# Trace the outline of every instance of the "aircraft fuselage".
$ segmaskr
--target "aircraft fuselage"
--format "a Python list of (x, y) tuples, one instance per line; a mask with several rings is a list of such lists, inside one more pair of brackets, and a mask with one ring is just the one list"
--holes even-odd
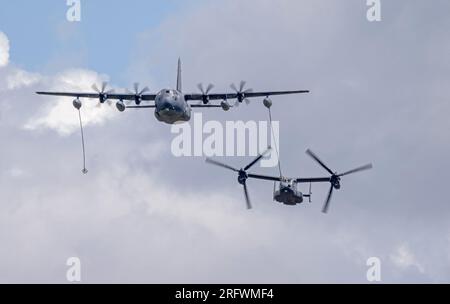
[(190, 120), (191, 116), (191, 108), (188, 103), (187, 103), (183, 94), (177, 90), (169, 89), (162, 89), (157, 95), (155, 99), (155, 116), (157, 120), (168, 124), (174, 124), (180, 122), (185, 122)]
[(289, 181), (290, 182), (281, 182), (280, 185), (279, 190), (275, 191), (274, 196), (274, 200), (278, 202), (282, 203), (286, 205), (292, 205), (301, 204), (303, 201), (303, 196), (302, 192), (298, 191), (297, 188), (297, 184)]

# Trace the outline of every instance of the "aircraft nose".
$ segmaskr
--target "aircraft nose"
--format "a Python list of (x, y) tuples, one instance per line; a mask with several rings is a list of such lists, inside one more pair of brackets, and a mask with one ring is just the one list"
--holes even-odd
[(172, 107), (171, 103), (170, 103), (166, 101), (166, 102), (163, 103), (163, 109), (172, 109)]
[(165, 100), (163, 100), (160, 104), (159, 110), (173, 110), (173, 106), (172, 105), (169, 101)]

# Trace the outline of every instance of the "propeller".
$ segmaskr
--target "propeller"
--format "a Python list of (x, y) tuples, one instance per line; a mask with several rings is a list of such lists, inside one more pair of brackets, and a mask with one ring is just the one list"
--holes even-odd
[(110, 104), (111, 106), (111, 101), (108, 100), (108, 95), (114, 93), (114, 91), (113, 89), (109, 90), (106, 90), (108, 84), (107, 82), (103, 82), (101, 86), (101, 91), (96, 84), (94, 84), (92, 85), (92, 89), (99, 94), (99, 104), (96, 106), (100, 106), (107, 101), (109, 106)]
[(329, 208), (330, 203), (333, 193), (334, 189), (339, 190), (341, 187), (340, 180), (341, 182), (341, 177), (351, 174), (371, 169), (373, 168), (373, 164), (367, 164), (345, 172), (340, 174), (331, 170), (315, 153), (308, 149), (306, 153), (322, 166), (325, 170), (331, 174), (330, 181), (331, 186), (324, 204), (322, 211), (323, 213), (327, 213)]
[(206, 160), (207, 163), (221, 167), (238, 173), (238, 182), (243, 186), (245, 199), (246, 203), (247, 209), (251, 209), (252, 207), (251, 201), (249, 195), (247, 184), (246, 182), (248, 178), (247, 170), (248, 170), (252, 167), (264, 157), (271, 148), (269, 146), (268, 149), (261, 154), (258, 155), (253, 161), (243, 168), (239, 169), (237, 169), (233, 167), (223, 163), (216, 161), (212, 159), (208, 158)]
[(230, 85), (230, 88), (236, 92), (237, 96), (237, 101), (235, 105), (236, 106), (237, 106), (244, 101), (248, 104), (250, 103), (250, 101), (247, 97), (246, 99), (246, 94), (254, 92), (253, 91), (253, 89), (244, 89), (246, 85), (246, 81), (241, 80), (243, 81), (240, 82), (239, 89), (238, 89), (234, 83)]
[(209, 95), (210, 91), (214, 88), (214, 85), (213, 84), (209, 84), (206, 88), (206, 91), (202, 83), (199, 83), (197, 86), (197, 87), (200, 91), (202, 94), (202, 101), (205, 105), (209, 103)]
[(134, 94), (134, 97), (136, 105), (140, 105), (140, 104), (142, 100), (142, 95), (150, 90), (149, 89), (148, 87), (145, 87), (141, 90), (139, 90), (140, 84), (136, 82), (133, 86), (133, 91), (127, 89), (127, 93), (130, 94)]
[(248, 210), (250, 210), (252, 208), (251, 201), (250, 201), (247, 185), (245, 180), (243, 183), (245, 199), (246, 199), (246, 205)]

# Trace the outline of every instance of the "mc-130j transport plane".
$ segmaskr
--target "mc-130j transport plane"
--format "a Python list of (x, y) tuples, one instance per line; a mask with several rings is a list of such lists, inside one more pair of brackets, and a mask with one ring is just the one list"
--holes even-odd
[[(154, 108), (156, 118), (160, 121), (169, 124), (190, 121), (192, 108), (221, 108), (227, 112), (231, 107), (236, 106), (245, 101), (248, 105), (250, 98), (260, 97), (264, 97), (264, 104), (271, 104), (270, 96), (306, 93), (310, 92), (307, 90), (255, 92), (251, 89), (245, 89), (246, 81), (241, 81), (238, 89), (233, 83), (231, 86), (233, 93), (209, 93), (213, 88), (212, 83), (205, 89), (202, 84), (197, 85), (201, 93), (187, 94), (182, 92), (181, 61), (178, 60), (177, 84), (176, 89), (164, 89), (155, 94), (148, 94), (149, 89), (147, 87), (139, 91), (139, 85), (135, 83), (134, 88), (134, 92), (128, 92), (124, 94), (115, 93), (114, 90), (106, 90), (107, 86), (106, 81), (102, 85), (101, 90), (95, 85), (91, 86), (96, 93), (66, 92), (35, 92), (41, 95), (76, 97), (73, 103), (74, 107), (79, 110), (82, 105), (80, 98), (98, 99), (100, 105), (106, 102), (111, 103), (112, 100), (117, 100), (116, 105), (117, 109), (122, 112), (129, 108), (139, 109), (148, 108)], [(153, 104), (145, 104), (141, 105), (141, 101), (153, 101)], [(231, 99), (237, 99), (233, 106), (227, 101)], [(212, 104), (209, 102), (221, 100), (221, 104)], [(190, 104), (189, 101), (200, 101), (195, 104)], [(135, 105), (128, 105), (134, 101)]]

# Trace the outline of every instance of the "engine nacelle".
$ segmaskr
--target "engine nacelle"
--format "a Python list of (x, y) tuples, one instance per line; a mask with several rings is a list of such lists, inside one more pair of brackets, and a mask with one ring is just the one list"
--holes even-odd
[(271, 108), (272, 104), (272, 103), (271, 99), (267, 97), (267, 99), (266, 97), (263, 101), (264, 106), (268, 108)]
[(82, 104), (80, 100), (81, 99), (76, 98), (78, 99), (75, 99), (73, 102), (73, 106), (78, 110), (80, 110), (81, 106), (82, 108)]
[(124, 101), (118, 101), (116, 104), (116, 109), (117, 107), (118, 111), (123, 112), (125, 111), (126, 107), (124, 103), (122, 102)]
[(221, 106), (224, 111), (228, 111), (230, 108), (230, 106), (227, 102), (223, 101), (221, 102)]
[(135, 103), (136, 105), (140, 105), (142, 100), (142, 97), (138, 95), (136, 95), (135, 98)]

